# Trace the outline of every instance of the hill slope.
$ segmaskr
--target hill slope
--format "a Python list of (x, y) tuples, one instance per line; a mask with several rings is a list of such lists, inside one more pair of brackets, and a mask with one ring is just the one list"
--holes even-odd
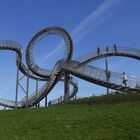
[(50, 140), (93, 140), (91, 139), (98, 140), (117, 140), (119, 139), (124, 140), (128, 139), (135, 140), (140, 139), (140, 102), (136, 102), (134, 103), (123, 103), (111, 105), (110, 104), (92, 105), (59, 105), (46, 108), (32, 109), (27, 110), (23, 109), (19, 110), (14, 110), (0, 111), (0, 140), (45, 140), (45, 139)]

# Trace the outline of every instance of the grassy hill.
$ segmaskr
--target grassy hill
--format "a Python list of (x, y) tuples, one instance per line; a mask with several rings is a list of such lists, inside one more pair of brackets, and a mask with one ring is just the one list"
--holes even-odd
[(58, 140), (140, 140), (140, 100), (135, 102), (131, 102), (114, 104), (99, 104), (95, 105), (79, 104), (68, 104), (52, 106), (47, 108), (31, 109), (25, 110), (27, 109), (0, 111), (0, 140)]
[(68, 104), (83, 104), (81, 105), (85, 104), (89, 105), (102, 104), (111, 104), (122, 103), (133, 102), (140, 101), (140, 93), (125, 93), (117, 92), (115, 93), (106, 95), (106, 94), (99, 96), (93, 96), (89, 97), (81, 98), (80, 99), (68, 102)]

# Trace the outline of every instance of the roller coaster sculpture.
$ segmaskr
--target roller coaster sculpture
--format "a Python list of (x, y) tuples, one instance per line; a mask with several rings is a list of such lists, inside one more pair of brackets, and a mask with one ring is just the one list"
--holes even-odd
[[(38, 95), (34, 93), (27, 97), (26, 96), (20, 101), (13, 101), (5, 99), (0, 98), (0, 105), (11, 108), (25, 108), (28, 104), (28, 107), (31, 107), (35, 105), (40, 102), (43, 98), (47, 96), (54, 86), (60, 81), (67, 83), (65, 84), (66, 85), (65, 92), (67, 92), (68, 81), (73, 87), (73, 88), (69, 95), (67, 95), (67, 98), (70, 99), (78, 92), (78, 86), (76, 80), (73, 78), (68, 78), (69, 74), (70, 74), (95, 84), (120, 91), (124, 92), (139, 91), (140, 91), (140, 89), (138, 85), (140, 84), (140, 80), (139, 78), (135, 78), (128, 76), (127, 86), (126, 87), (122, 86), (123, 77), (122, 74), (115, 72), (110, 71), (111, 75), (110, 79), (108, 81), (107, 78), (106, 70), (89, 65), (90, 62), (103, 58), (113, 56), (121, 56), (133, 58), (139, 60), (140, 60), (140, 50), (135, 48), (130, 48), (118, 46), (111, 46), (94, 51), (84, 55), (74, 60), (72, 59), (73, 49), (72, 39), (71, 38), (67, 31), (66, 31), (62, 28), (55, 26), (51, 26), (53, 27), (48, 27), (42, 30), (33, 36), (28, 45), (26, 51), (26, 62), (28, 67), (27, 67), (23, 64), (22, 59), (21, 45), (18, 43), (14, 41), (0, 41), (0, 50), (10, 50), (16, 52), (17, 55), (16, 60), (17, 68), (25, 75), (32, 79), (42, 81), (46, 81), (46, 84), (38, 91)], [(39, 67), (36, 63), (33, 56), (33, 48), (36, 43), (48, 35), (56, 35), (60, 36), (64, 40), (66, 52), (64, 57), (56, 63), (53, 69), (51, 70), (44, 69)]]

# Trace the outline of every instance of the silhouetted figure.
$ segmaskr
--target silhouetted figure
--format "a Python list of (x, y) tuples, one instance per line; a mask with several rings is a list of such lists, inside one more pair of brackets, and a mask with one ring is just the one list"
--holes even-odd
[(126, 73), (124, 71), (123, 74), (123, 82), (122, 82), (125, 86), (126, 88), (127, 85), (128, 77)]
[(107, 45), (106, 50), (106, 52), (109, 52), (109, 49)]
[(98, 46), (97, 51), (98, 57), (100, 54), (100, 48)]
[(114, 43), (114, 50), (117, 54), (117, 47)]

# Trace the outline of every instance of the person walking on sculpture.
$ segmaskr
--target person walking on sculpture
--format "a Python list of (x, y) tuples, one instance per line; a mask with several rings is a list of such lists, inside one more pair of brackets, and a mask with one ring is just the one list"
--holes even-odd
[(125, 86), (126, 88), (127, 85), (128, 77), (126, 73), (124, 71), (123, 74), (123, 82), (122, 82)]
[(100, 48), (98, 46), (97, 50), (97, 54), (99, 57), (100, 53)]
[(117, 52), (117, 47), (114, 43), (114, 50), (116, 54)]

